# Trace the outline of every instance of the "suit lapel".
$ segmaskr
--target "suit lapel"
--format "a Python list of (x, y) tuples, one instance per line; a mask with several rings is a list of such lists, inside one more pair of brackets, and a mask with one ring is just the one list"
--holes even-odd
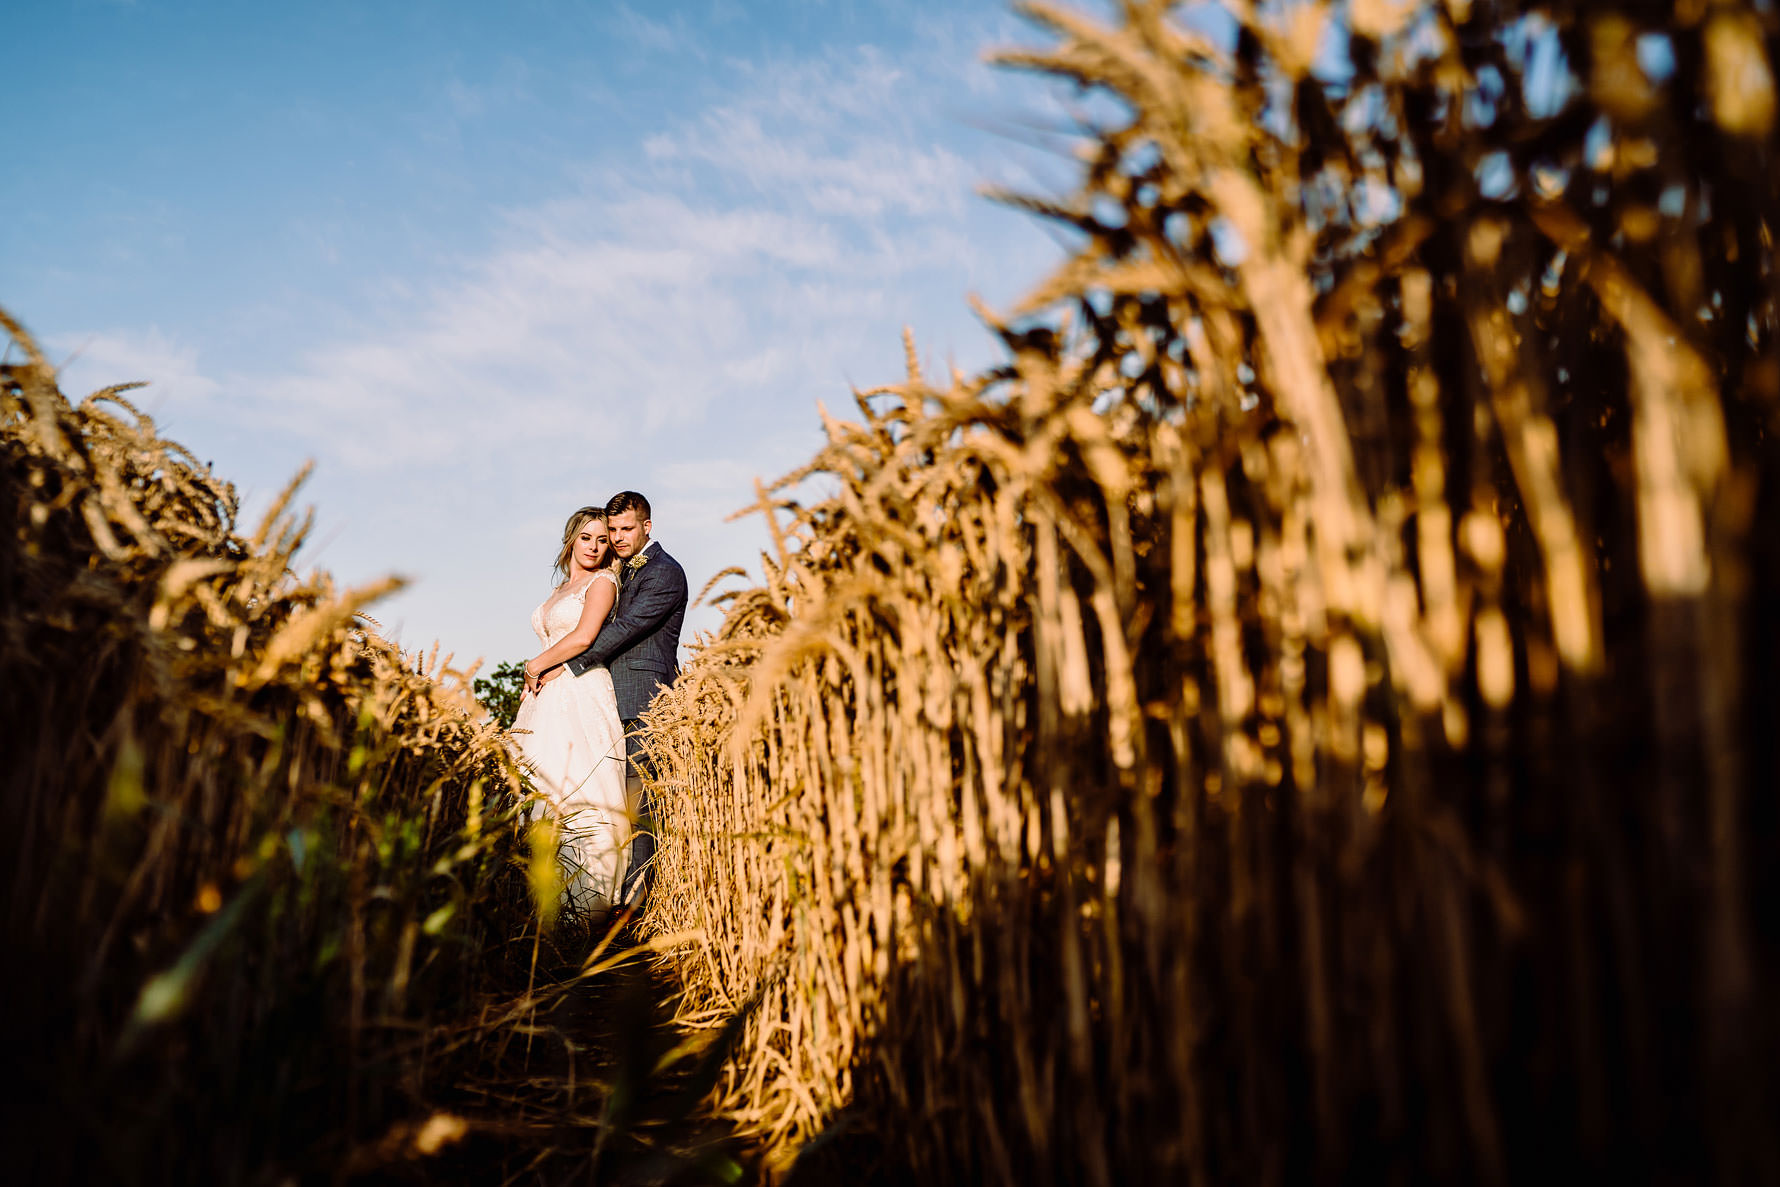
[[(629, 559), (621, 563), (619, 575), (619, 595), (614, 607), (615, 613), (618, 605), (622, 603), (626, 592), (640, 572), (640, 569), (632, 569)], [(637, 555), (646, 557), (651, 549), (657, 548), (657, 543), (652, 541)]]

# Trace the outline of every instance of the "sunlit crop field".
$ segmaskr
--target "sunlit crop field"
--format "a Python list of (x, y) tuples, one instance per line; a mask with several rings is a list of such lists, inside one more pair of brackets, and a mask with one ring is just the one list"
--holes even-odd
[(398, 653), (360, 610), (394, 583), (347, 591), (293, 564), (309, 524), (290, 510), (291, 489), (251, 531), (238, 523), (235, 490), (167, 438), (116, 389), (70, 403), (30, 336), (0, 315), (22, 358), (0, 373), (0, 493), (13, 528), (0, 540), (1, 863), (5, 869), (4, 1051), (22, 1086), (8, 1109), (7, 1177), (11, 1182), (254, 1183), (410, 1176), (433, 1181), (556, 1181), (567, 1167), (618, 1177), (639, 1159), (718, 1178), (739, 1165), (687, 1120), (701, 1095), (699, 1050), (676, 1051), (662, 1015), (670, 991), (630, 972), (652, 949), (553, 919), (555, 859), (548, 832), (528, 823), (526, 782), (503, 733), (447, 657)]
[(871, 1132), (923, 1182), (1505, 1181), (1551, 1175), (1751, 1181), (1780, 1174), (1774, 1115), (1776, 772), (1774, 419), (1780, 400), (1776, 330), (1774, 14), (1738, 6), (1228, 5), (1229, 23), (1139, 3), (1105, 19), (1033, 7), (1045, 44), (1001, 57), (1110, 97), (1075, 133), (1076, 191), (1006, 200), (1062, 227), (1077, 249), (1020, 308), (984, 316), (1007, 344), (1004, 364), (978, 375), (923, 375), (913, 343), (905, 381), (857, 396), (809, 467), (758, 493), (772, 539), (762, 584), (729, 589), (728, 618), (651, 721), (669, 787), (658, 925), (709, 936), (681, 957), (691, 1023), (761, 1002), (723, 1088), (725, 1108), (785, 1159), (834, 1126)]
[(1741, 5), (1307, 3), (1028, 11), (1038, 45), (1000, 58), (1098, 96), (1071, 129), (1073, 190), (997, 197), (1061, 230), (1068, 258), (1016, 309), (979, 311), (1005, 350), (984, 373), (937, 375), (910, 340), (904, 377), (819, 413), (828, 442), (804, 468), (753, 492), (762, 577), (719, 576), (725, 618), (646, 720), (663, 845), (641, 943), (554, 918), (551, 845), (505, 735), (452, 659), (399, 653), (364, 612), (391, 583), (347, 591), (296, 560), (308, 526), (286, 495), (257, 526), (238, 523), (236, 493), (112, 389), (74, 403), (22, 326), (0, 378), (0, 692), (4, 1051), (25, 1094), (6, 1111), (8, 1180), (139, 1183), (711, 1181), (1069, 1183), (1779, 1181), (1780, 807), (1780, 502), (1780, 384), (1775, 12)]

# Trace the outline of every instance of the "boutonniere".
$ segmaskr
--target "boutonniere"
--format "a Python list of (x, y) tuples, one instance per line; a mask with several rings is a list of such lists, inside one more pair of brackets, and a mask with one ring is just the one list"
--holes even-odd
[(649, 558), (646, 554), (641, 553), (629, 559), (627, 563), (627, 571), (632, 574), (641, 569), (647, 562)]

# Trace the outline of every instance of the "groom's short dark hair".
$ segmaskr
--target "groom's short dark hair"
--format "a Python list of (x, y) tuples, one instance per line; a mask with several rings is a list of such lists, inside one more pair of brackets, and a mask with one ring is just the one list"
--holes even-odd
[(630, 511), (636, 512), (640, 521), (648, 521), (652, 519), (650, 505), (646, 497), (636, 491), (622, 491), (610, 498), (606, 506), (606, 511), (608, 518)]

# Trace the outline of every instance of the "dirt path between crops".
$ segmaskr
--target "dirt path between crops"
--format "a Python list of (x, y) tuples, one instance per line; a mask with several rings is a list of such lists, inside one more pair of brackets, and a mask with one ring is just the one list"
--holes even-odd
[[(610, 938), (558, 933), (537, 945), (537, 964), (510, 987), (510, 1002), (528, 996), (536, 1007), (477, 1048), (465, 1075), (426, 1094), (437, 1116), (462, 1118), (468, 1127), (435, 1157), (385, 1163), (352, 1181), (441, 1184), (685, 1184), (750, 1182), (759, 1178), (746, 1144), (707, 1105), (708, 1067), (682, 1045), (687, 1036), (672, 1023), (681, 993), (662, 961), (654, 958), (626, 927)], [(586, 974), (590, 953), (603, 968)]]
[[(342, 1176), (349, 1182), (454, 1185), (684, 1184), (747, 1184), (771, 1179), (751, 1142), (711, 1108), (711, 1092), (727, 1059), (726, 1031), (690, 1033), (673, 1022), (683, 995), (668, 962), (649, 950), (629, 924), (611, 934), (560, 930), (511, 953), (506, 985), (477, 1027), (490, 1035), (435, 1063), (423, 1092), (424, 1110), (351, 1159)], [(861, 1117), (845, 1113), (775, 1180), (783, 1187), (902, 1187), (915, 1181), (887, 1159), (885, 1143)], [(426, 1150), (428, 1124), (442, 1126), (443, 1143)], [(528, 999), (535, 1007), (522, 1016), (498, 1017)]]

